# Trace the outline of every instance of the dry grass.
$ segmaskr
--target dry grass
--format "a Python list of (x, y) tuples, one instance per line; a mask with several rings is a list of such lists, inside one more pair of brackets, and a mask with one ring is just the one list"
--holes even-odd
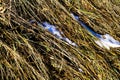
[[(0, 9), (0, 79), (3, 80), (120, 80), (120, 48), (112, 49), (109, 51), (105, 49), (101, 48), (94, 43), (94, 39), (96, 39), (83, 28), (71, 17), (70, 12), (76, 13), (80, 16), (82, 20), (91, 26), (95, 31), (103, 34), (110, 33), (115, 39), (120, 40), (120, 29), (119, 25), (120, 19), (120, 8), (119, 0), (62, 0), (48, 0), (50, 1), (44, 0), (3, 0), (5, 1), (0, 0), (1, 4)], [(45, 21), (49, 21), (51, 24), (55, 24), (64, 34), (66, 36), (71, 40), (78, 44), (79, 47), (74, 47), (65, 43), (65, 42), (56, 38), (51, 34), (47, 31), (38, 26), (37, 28), (33, 30), (32, 25), (30, 25), (28, 21), (34, 19), (40, 22)], [(82, 71), (79, 70), (82, 69)]]

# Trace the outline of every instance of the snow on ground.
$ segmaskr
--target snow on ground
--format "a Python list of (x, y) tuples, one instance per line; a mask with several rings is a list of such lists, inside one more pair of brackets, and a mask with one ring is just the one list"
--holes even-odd
[(78, 21), (79, 24), (86, 29), (93, 35), (99, 39), (94, 42), (101, 47), (105, 48), (109, 50), (110, 50), (110, 47), (114, 48), (119, 47), (120, 47), (120, 42), (116, 40), (111, 36), (108, 34), (102, 35), (97, 33), (93, 30), (87, 25), (79, 19), (79, 16), (72, 13), (71, 12), (72, 17), (77, 21)]
[(74, 46), (78, 46), (76, 44), (67, 38), (66, 37), (62, 37), (61, 33), (63, 32), (58, 31), (55, 26), (47, 22), (43, 22), (42, 24), (44, 28), (45, 26), (45, 30), (46, 29), (58, 38), (65, 41), (70, 44)]
[(91, 27), (87, 25), (82, 21), (79, 19), (79, 16), (72, 13), (71, 12), (72, 17), (83, 27), (90, 32), (90, 33), (98, 38), (101, 38), (101, 35), (95, 32)]
[[(66, 37), (62, 37), (61, 33), (63, 32), (61, 32), (58, 30), (57, 30), (55, 26), (45, 21), (45, 23), (44, 21), (41, 25), (38, 21), (37, 23), (38, 25), (43, 27), (43, 28), (47, 30), (59, 39), (60, 39), (68, 43), (69, 44), (74, 45), (72, 46), (76, 46), (78, 45), (67, 38)], [(37, 22), (34, 20), (30, 20), (32, 21), (28, 21), (31, 23)]]
[(114, 48), (119, 47), (120, 47), (120, 42), (116, 40), (111, 36), (109, 34), (105, 34), (105, 36), (104, 34), (102, 38), (98, 38), (100, 39), (94, 42), (99, 45), (99, 46), (107, 49), (110, 50), (110, 47)]
[(61, 39), (63, 38), (61, 34), (56, 28), (55, 26), (50, 24), (51, 23), (45, 22), (42, 23), (42, 24), (45, 29), (47, 29), (47, 30), (58, 38)]

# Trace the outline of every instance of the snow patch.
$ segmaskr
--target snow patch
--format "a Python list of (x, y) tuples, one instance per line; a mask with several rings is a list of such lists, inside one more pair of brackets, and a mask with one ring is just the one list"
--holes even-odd
[(45, 27), (45, 29), (46, 29), (58, 38), (65, 41), (70, 44), (74, 46), (78, 46), (76, 44), (67, 38), (66, 37), (62, 37), (62, 35), (61, 35), (63, 32), (58, 31), (55, 26), (50, 24), (51, 23), (45, 22), (42, 23), (43, 27)]
[(78, 68), (79, 72), (83, 72), (84, 71), (80, 68)]
[(65, 41), (70, 44), (77, 47), (76, 43), (74, 43), (70, 40), (67, 38), (62, 38), (63, 41)]
[(57, 30), (55, 26), (47, 22), (43, 22), (42, 24), (34, 20), (32, 20), (28, 22), (32, 23), (31, 24), (35, 22), (37, 22), (38, 25), (43, 27), (43, 28), (47, 30), (59, 39), (60, 39), (68, 43), (69, 44), (74, 45), (72, 46), (76, 46), (78, 45), (67, 38), (66, 37), (62, 37), (61, 33), (62, 34), (64, 33), (59, 31), (60, 30)]
[(72, 13), (71, 12), (72, 17), (77, 21), (78, 21), (78, 23), (91, 33), (93, 35), (98, 38), (98, 40), (94, 42), (97, 44), (101, 47), (103, 47), (109, 50), (110, 50), (110, 47), (117, 48), (115, 47), (120, 47), (120, 42), (116, 40), (111, 36), (108, 34), (102, 35), (97, 33), (93, 30), (87, 25), (79, 19), (79, 16)]
[(42, 24), (45, 29), (46, 29), (51, 33), (57, 37), (57, 38), (62, 39), (62, 37), (61, 33), (57, 30), (55, 26), (50, 24), (51, 23), (45, 22), (42, 23)]
[(94, 42), (99, 45), (99, 46), (107, 49), (110, 50), (111, 47), (114, 48), (120, 47), (120, 42), (116, 40), (111, 36), (108, 34), (102, 35), (104, 37), (100, 38), (98, 38), (100, 39)]

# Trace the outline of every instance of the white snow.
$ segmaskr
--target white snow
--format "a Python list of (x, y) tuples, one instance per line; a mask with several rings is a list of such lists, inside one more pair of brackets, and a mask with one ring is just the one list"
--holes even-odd
[(50, 24), (51, 23), (45, 22), (42, 23), (44, 28), (46, 29), (58, 38), (61, 39), (62, 39), (62, 37), (61, 33), (57, 30), (55, 26)]
[(94, 42), (99, 45), (99, 46), (107, 49), (110, 50), (111, 47), (114, 48), (120, 47), (120, 42), (116, 40), (111, 36), (108, 34), (102, 35), (104, 37), (100, 38), (98, 38), (100, 39)]
[(79, 72), (83, 72), (84, 71), (80, 68), (78, 68)]
[(103, 47), (109, 50), (110, 50), (110, 47), (114, 48), (119, 47), (120, 47), (120, 42), (116, 40), (111, 36), (108, 34), (102, 35), (97, 33), (91, 29), (90, 30), (89, 26), (85, 25), (87, 24), (81, 23), (83, 22), (79, 20), (79, 16), (72, 13), (71, 12), (72, 17), (77, 21), (80, 23), (78, 24), (80, 24), (86, 29), (93, 35), (98, 38), (98, 40), (94, 42), (97, 44), (101, 47)]
[(60, 39), (66, 42), (71, 45), (76, 46), (78, 45), (67, 38), (66, 37), (62, 37), (61, 33), (62, 34), (64, 33), (59, 31), (60, 30), (57, 30), (55, 26), (47, 22), (43, 22), (42, 24), (36, 21), (37, 20), (32, 20), (28, 22), (32, 23), (31, 24), (35, 22), (37, 22), (38, 26), (42, 26), (43, 28), (47, 30), (59, 39)]
[(65, 41), (70, 44), (77, 47), (77, 44), (76, 44), (67, 38), (62, 38), (63, 41)]
[(78, 21), (79, 20), (79, 16), (75, 15), (76, 14), (71, 13), (71, 15), (74, 19)]
[(76, 44), (67, 38), (66, 37), (62, 37), (62, 35), (60, 35), (64, 32), (59, 32), (54, 25), (51, 25), (51, 24), (47, 22), (43, 22), (42, 24), (45, 29), (46, 29), (58, 38), (65, 41), (70, 44), (74, 46), (78, 46)]
[[(101, 47), (105, 48), (109, 50), (110, 50), (111, 47), (114, 48), (120, 47), (120, 42), (116, 40), (111, 36), (108, 34), (103, 35), (99, 34), (94, 31), (88, 28), (90, 27), (85, 24), (81, 22), (80, 21), (79, 18), (79, 16), (75, 15), (72, 13), (71, 12), (72, 17), (79, 22), (80, 22), (80, 23), (80, 24), (84, 24), (85, 25), (81, 25), (88, 30), (91, 34), (98, 38), (98, 40), (95, 40), (95, 43)], [(38, 25), (39, 25), (43, 27), (45, 27), (43, 28), (47, 30), (58, 38), (68, 43), (69, 44), (74, 45), (72, 46), (76, 46), (78, 45), (67, 38), (66, 37), (62, 37), (62, 35), (60, 35), (64, 32), (59, 32), (61, 31), (57, 30), (55, 26), (47, 22), (43, 22), (42, 24), (38, 22), (37, 21)], [(35, 20), (31, 20), (30, 23), (35, 22)]]

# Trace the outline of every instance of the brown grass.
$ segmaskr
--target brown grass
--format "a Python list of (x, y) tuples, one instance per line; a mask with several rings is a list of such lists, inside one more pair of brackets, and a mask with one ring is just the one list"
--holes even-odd
[[(107, 50), (98, 46), (94, 43), (94, 39), (97, 39), (89, 33), (83, 28), (71, 17), (70, 12), (73, 12), (78, 14), (84, 22), (91, 26), (96, 32), (103, 34), (108, 33), (114, 37), (115, 39), (120, 40), (120, 29), (119, 25), (120, 19), (120, 9), (119, 0), (62, 0), (48, 0), (50, 1), (44, 0), (5, 0), (3, 1), (1, 0), (0, 13), (0, 79), (3, 80), (120, 80), (120, 50), (119, 48)], [(63, 41), (58, 39), (51, 34), (47, 31), (43, 29), (39, 26), (33, 31), (32, 25), (28, 23), (30, 19), (34, 19), (40, 22), (45, 21), (49, 21), (51, 24), (55, 24), (57, 28), (63, 32), (66, 37), (78, 44), (78, 48), (67, 44)], [(82, 71), (79, 70), (82, 69)]]

